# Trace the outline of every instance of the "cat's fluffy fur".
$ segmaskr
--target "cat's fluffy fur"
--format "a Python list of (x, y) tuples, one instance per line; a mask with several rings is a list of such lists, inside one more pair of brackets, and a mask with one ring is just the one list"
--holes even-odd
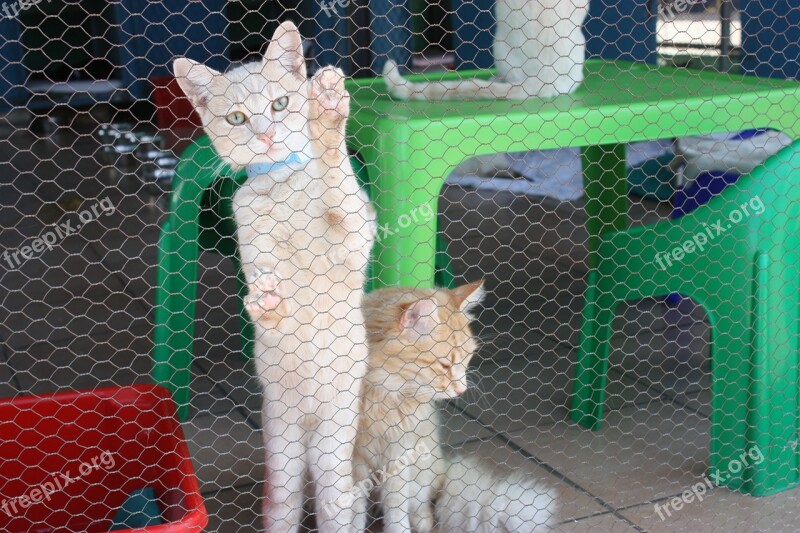
[[(247, 308), (256, 327), (255, 366), (264, 390), (263, 421), (267, 474), (263, 507), (267, 532), (296, 532), (301, 521), (306, 473), (311, 476), (317, 501), (332, 501), (352, 489), (352, 457), (361, 382), (366, 370), (366, 335), (361, 307), (366, 266), (374, 234), (374, 214), (357, 182), (344, 146), (345, 123), (350, 109), (342, 72), (329, 66), (307, 81), (299, 31), (292, 23), (284, 23), (277, 29), (262, 61), (243, 65), (223, 74), (184, 58), (175, 61), (174, 72), (187, 96), (192, 100), (219, 155), (235, 169), (258, 163), (284, 162), (292, 153), (302, 155), (304, 161), (252, 177), (235, 192), (233, 203), (242, 267), (248, 287)], [(321, 532), (345, 531), (352, 527), (353, 511), (344, 507), (331, 516), (318, 509), (317, 518)], [(248, 118), (244, 124), (233, 125), (225, 118), (241, 111)]]
[[(384, 515), (385, 532), (390, 533), (429, 533), (437, 522), (440, 533), (533, 532), (549, 523), (556, 506), (551, 487), (517, 477), (500, 479), (475, 459), (444, 456), (440, 444), (440, 422), (435, 400), (452, 399), (467, 390), (467, 367), (478, 346), (470, 331), (470, 311), (482, 298), (482, 283), (475, 283), (452, 290), (395, 288), (378, 290), (366, 296), (364, 306), (370, 344), (369, 367), (364, 383), (361, 421), (356, 449), (356, 478), (362, 488), (365, 480), (371, 479)], [(365, 524), (366, 498), (362, 489), (356, 506), (360, 528)]]
[(519, 100), (534, 97), (543, 98), (572, 93), (582, 82), (586, 42), (582, 30), (583, 23), (588, 13), (588, 0), (498, 0), (495, 5), (497, 24), (493, 48), (497, 78), (490, 80), (468, 79), (456, 81), (420, 83), (406, 81), (400, 74), (396, 64), (388, 60), (384, 68), (384, 79), (391, 95), (399, 99), (413, 100), (506, 99)]

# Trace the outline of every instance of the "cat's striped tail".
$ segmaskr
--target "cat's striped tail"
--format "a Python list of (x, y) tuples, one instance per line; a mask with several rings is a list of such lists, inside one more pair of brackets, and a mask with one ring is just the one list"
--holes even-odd
[(520, 475), (500, 478), (478, 461), (471, 458), (453, 457), (447, 459), (448, 465), (436, 503), (436, 517), (439, 524), (439, 531), (451, 533), (529, 533), (549, 531), (557, 506), (557, 495), (552, 487), (541, 481), (528, 480)]
[(473, 78), (467, 78), (459, 80), (420, 82), (411, 82), (401, 75), (397, 65), (389, 59), (385, 64), (383, 71), (384, 81), (390, 95), (399, 100), (423, 100), (430, 101), (453, 100), (486, 99), (524, 99), (528, 97), (523, 88), (497, 79), (486, 80)]

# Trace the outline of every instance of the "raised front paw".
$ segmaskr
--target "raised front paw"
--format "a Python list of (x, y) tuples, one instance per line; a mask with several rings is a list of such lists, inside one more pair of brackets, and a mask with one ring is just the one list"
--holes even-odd
[(315, 121), (319, 136), (335, 133), (344, 136), (344, 125), (349, 115), (349, 108), (350, 96), (345, 87), (345, 76), (342, 70), (331, 66), (327, 66), (318, 71), (312, 78), (310, 84), (310, 99), (312, 110), (312, 121)]

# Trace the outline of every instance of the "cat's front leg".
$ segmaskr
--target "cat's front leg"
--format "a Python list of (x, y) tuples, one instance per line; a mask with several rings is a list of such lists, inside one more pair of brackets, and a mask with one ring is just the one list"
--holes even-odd
[(438, 459), (440, 452), (437, 444), (434, 439), (421, 439), (415, 447), (414, 465), (409, 466), (414, 473), (416, 489), (410, 492), (411, 498), (409, 505), (411, 516), (411, 523), (415, 533), (430, 533), (434, 527), (434, 501), (438, 488), (438, 479), (437, 472), (442, 470), (445, 463)]
[(411, 491), (409, 504), (411, 525), (416, 533), (432, 533), (435, 521), (434, 506), (435, 493), (432, 486), (423, 484), (418, 484), (419, 491)]
[(310, 107), (309, 125), (313, 141), (321, 142), (325, 150), (340, 151), (346, 156), (344, 148), (346, 122), (349, 115), (349, 108), (350, 96), (345, 87), (345, 76), (342, 70), (328, 65), (319, 71), (311, 78), (309, 95)]
[(381, 506), (383, 510), (384, 533), (411, 533), (411, 526), (409, 508), (411, 503), (409, 494), (411, 484), (407, 477), (408, 468), (403, 468), (398, 472), (392, 472), (400, 466), (396, 462), (389, 466), (390, 474), (379, 489), (381, 494)]
[(367, 527), (370, 490), (374, 485), (369, 479), (370, 473), (366, 464), (358, 458), (359, 452), (356, 450), (356, 458), (354, 462), (354, 480), (355, 486), (352, 492), (354, 496), (353, 502), (354, 518), (353, 524), (355, 533), (363, 533)]

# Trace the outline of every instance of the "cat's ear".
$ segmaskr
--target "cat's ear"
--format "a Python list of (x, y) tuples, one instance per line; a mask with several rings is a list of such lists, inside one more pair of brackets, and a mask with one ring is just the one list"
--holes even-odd
[(484, 287), (484, 281), (480, 280), (469, 284), (458, 287), (450, 292), (456, 306), (461, 312), (470, 312), (474, 307), (480, 303), (485, 293)]
[(270, 61), (277, 61), (290, 72), (304, 79), (307, 77), (306, 66), (302, 48), (302, 38), (298, 29), (294, 23), (290, 21), (285, 21), (277, 28), (268, 46), (264, 56), (263, 67), (266, 68)]
[(213, 95), (210, 89), (215, 77), (221, 75), (217, 71), (197, 62), (187, 58), (179, 58), (174, 61), (173, 70), (176, 79), (181, 88), (192, 104), (197, 108), (201, 108), (206, 106)]
[(404, 335), (410, 338), (415, 339), (423, 335), (431, 335), (437, 324), (437, 315), (438, 305), (436, 301), (432, 299), (421, 299), (407, 306), (402, 313), (400, 320), (400, 325)]

